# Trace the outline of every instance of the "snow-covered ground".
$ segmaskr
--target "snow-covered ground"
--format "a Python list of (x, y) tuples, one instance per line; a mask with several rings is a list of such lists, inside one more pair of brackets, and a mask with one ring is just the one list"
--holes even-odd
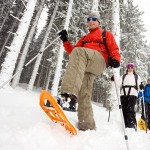
[[(92, 131), (78, 131), (78, 135), (70, 135), (62, 126), (51, 121), (42, 110), (39, 105), (39, 98), (40, 92), (36, 91), (32, 92), (27, 91), (23, 88), (19, 88), (13, 89), (9, 88), (4, 90), (0, 90), (0, 150), (47, 150), (45, 149), (54, 150), (126, 150), (126, 142), (124, 138), (124, 135), (120, 113), (119, 110), (112, 111), (110, 116), (110, 120), (108, 123), (108, 112), (104, 108), (97, 106), (93, 104), (95, 118), (97, 129)], [(128, 141), (129, 146), (129, 150), (150, 150), (150, 131), (147, 132), (147, 134), (143, 131), (138, 130), (136, 133), (134, 129), (127, 129)], [(73, 112), (65, 112), (67, 116), (74, 125), (77, 126), (77, 113)], [(141, 116), (138, 114), (137, 119)]]

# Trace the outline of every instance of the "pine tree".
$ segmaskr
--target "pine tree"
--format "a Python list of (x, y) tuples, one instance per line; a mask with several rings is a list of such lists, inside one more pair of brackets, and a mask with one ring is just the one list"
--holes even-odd
[[(132, 62), (136, 64), (137, 68), (137, 70), (139, 73), (143, 70), (146, 70), (147, 72), (147, 67), (144, 65), (142, 64), (146, 63), (147, 58), (146, 60), (147, 55), (144, 55), (147, 50), (146, 49), (146, 43), (145, 38), (143, 34), (146, 30), (145, 30), (143, 22), (141, 18), (143, 12), (140, 12), (138, 6), (134, 6), (132, 0), (131, 0), (122, 8), (121, 23), (121, 30), (122, 28), (121, 37), (121, 44), (122, 62), (122, 68), (124, 68), (128, 62)], [(143, 76), (141, 72), (141, 77)], [(145, 59), (142, 58), (146, 57), (145, 58)]]

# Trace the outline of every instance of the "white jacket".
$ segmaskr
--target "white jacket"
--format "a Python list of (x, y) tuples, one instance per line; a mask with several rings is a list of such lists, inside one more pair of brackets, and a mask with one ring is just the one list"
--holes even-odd
[[(123, 82), (123, 86), (129, 85), (130, 86), (136, 86), (135, 78), (135, 74), (134, 76), (133, 72), (128, 72), (128, 73), (125, 77)], [(129, 96), (130, 95), (138, 96), (139, 86), (141, 83), (141, 78), (138, 74), (137, 87), (138, 85), (138, 91), (133, 87), (131, 88)], [(122, 88), (122, 80), (123, 74), (120, 78), (120, 85), (121, 91), (121, 95), (124, 95), (124, 92)], [(126, 96), (128, 94), (129, 88), (125, 88)]]

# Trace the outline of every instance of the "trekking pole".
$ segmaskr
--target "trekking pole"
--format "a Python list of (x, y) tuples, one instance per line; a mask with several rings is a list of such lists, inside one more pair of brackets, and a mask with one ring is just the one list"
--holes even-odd
[(118, 100), (119, 107), (122, 121), (122, 124), (124, 132), (124, 136), (126, 143), (127, 150), (129, 150), (128, 137), (126, 133), (125, 124), (123, 115), (121, 103), (120, 98), (120, 93), (118, 93), (118, 92), (117, 88), (118, 90), (117, 86), (117, 82), (114, 69), (113, 67), (112, 69), (114, 77), (114, 79), (116, 91), (117, 96)]
[(143, 99), (142, 100), (144, 112), (145, 123), (146, 129), (146, 134), (147, 132), (147, 120), (145, 107), (144, 98), (144, 90), (142, 90), (142, 95)]
[(48, 45), (41, 51), (39, 51), (37, 55), (36, 55), (29, 61), (19, 70), (10, 78), (1, 85), (0, 86), (0, 90), (2, 88), (8, 83), (19, 73), (25, 68), (34, 60), (40, 55), (49, 47), (57, 40), (59, 40), (57, 39), (61, 36), (59, 36), (56, 38)]

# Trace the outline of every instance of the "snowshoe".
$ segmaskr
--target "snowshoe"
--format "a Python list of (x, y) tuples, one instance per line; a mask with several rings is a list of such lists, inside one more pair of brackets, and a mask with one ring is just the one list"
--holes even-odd
[(145, 120), (141, 118), (140, 120), (139, 118), (138, 124), (138, 128), (139, 126), (140, 130), (142, 130), (146, 131), (147, 129), (147, 125)]
[[(41, 92), (40, 99), (40, 105), (43, 110), (48, 116), (50, 119), (56, 123), (59, 123), (67, 129), (65, 130), (68, 130), (71, 134), (75, 135), (77, 134), (77, 130), (76, 129), (67, 118), (59, 104), (57, 102), (51, 94), (44, 90), (44, 91)], [(51, 107), (49, 107), (45, 106), (46, 102), (45, 104), (45, 100), (48, 101), (49, 101)]]

